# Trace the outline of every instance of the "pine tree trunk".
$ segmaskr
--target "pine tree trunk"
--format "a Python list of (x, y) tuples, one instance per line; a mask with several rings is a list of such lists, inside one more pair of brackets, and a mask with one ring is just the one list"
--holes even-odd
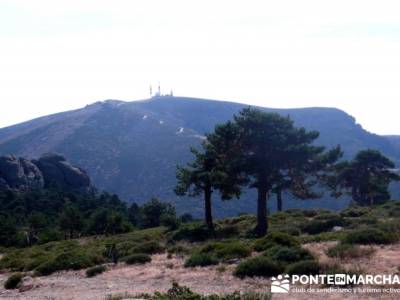
[(255, 229), (255, 234), (259, 237), (265, 236), (267, 233), (268, 228), (267, 211), (267, 192), (265, 188), (261, 187), (258, 188), (257, 210), (257, 225)]
[(205, 220), (206, 224), (209, 229), (213, 229), (214, 228), (212, 215), (211, 198), (212, 192), (210, 187), (206, 187), (204, 192), (205, 202)]
[(282, 192), (279, 188), (276, 193), (277, 201), (277, 209), (278, 211), (282, 211)]

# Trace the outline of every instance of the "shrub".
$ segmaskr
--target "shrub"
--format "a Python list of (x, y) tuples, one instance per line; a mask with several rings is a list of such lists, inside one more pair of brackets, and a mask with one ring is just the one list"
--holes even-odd
[(309, 209), (307, 210), (303, 210), (303, 214), (305, 217), (309, 217), (310, 218), (315, 217), (318, 213), (318, 211), (313, 209)]
[(86, 276), (89, 277), (93, 277), (106, 271), (106, 267), (101, 265), (100, 266), (96, 266), (88, 269), (86, 271)]
[[(334, 264), (336, 265), (326, 266), (323, 269), (323, 273), (329, 275), (342, 274), (346, 274), (350, 276), (356, 275), (354, 276), (359, 276), (363, 274), (363, 271), (360, 269), (343, 269), (340, 265)], [(344, 287), (351, 287), (355, 285), (356, 284), (350, 283), (349, 284), (343, 285), (341, 286)], [(331, 286), (333, 285), (326, 284), (326, 286)]]
[(239, 235), (239, 231), (237, 226), (233, 225), (226, 225), (228, 226), (218, 227), (216, 228), (215, 233), (216, 238), (222, 239), (233, 238), (231, 237), (236, 237)]
[(281, 265), (277, 264), (267, 257), (263, 256), (252, 258), (246, 260), (242, 262), (237, 266), (235, 270), (234, 275), (240, 278), (243, 278), (247, 276), (250, 277), (260, 276), (261, 277), (268, 277), (275, 276), (282, 273), (284, 269)]
[(215, 237), (215, 231), (208, 228), (205, 225), (197, 223), (191, 223), (193, 224), (188, 224), (180, 227), (177, 231), (174, 232), (171, 238), (171, 239), (176, 241), (183, 240), (187, 240), (193, 242), (200, 241), (204, 241), (211, 238)]
[(285, 264), (288, 264), (303, 260), (311, 260), (314, 258), (313, 257), (310, 253), (310, 252), (300, 247), (274, 246), (266, 251), (263, 255), (268, 257), (272, 260), (281, 262)]
[(39, 239), (38, 243), (40, 244), (44, 244), (53, 241), (58, 241), (63, 240), (64, 236), (61, 232), (55, 229), (51, 228), (49, 228), (39, 234)]
[[(293, 217), (303, 217), (304, 215), (302, 210), (301, 209), (297, 209), (296, 208), (292, 209), (287, 209), (284, 213), (291, 215)], [(280, 213), (282, 212), (277, 212)]]
[(302, 232), (314, 235), (312, 234), (318, 234), (323, 232), (327, 232), (331, 231), (334, 226), (343, 226), (345, 225), (344, 221), (340, 218), (336, 217), (331, 219), (322, 221), (323, 220), (313, 220), (307, 224), (302, 228)]
[(176, 216), (168, 214), (164, 215), (162, 215), (160, 221), (161, 225), (167, 227), (170, 231), (178, 229), (181, 223), (180, 219), (176, 218)]
[(272, 247), (277, 245), (291, 247), (296, 247), (300, 245), (299, 241), (294, 237), (286, 233), (278, 232), (272, 232), (268, 234), (263, 238), (257, 240), (254, 245), (254, 249), (259, 252), (264, 251)]
[(373, 244), (389, 244), (394, 242), (397, 240), (397, 236), (395, 234), (386, 232), (375, 228), (363, 228), (365, 229), (360, 229), (349, 233), (345, 236), (343, 242), (351, 244), (366, 244), (364, 245)]
[(303, 260), (305, 261), (300, 261), (292, 264), (287, 267), (286, 272), (291, 275), (310, 275), (319, 274), (321, 268), (317, 261), (313, 260)]
[(330, 212), (326, 212), (328, 213), (323, 213), (317, 214), (314, 218), (314, 220), (326, 221), (338, 219), (339, 218), (340, 220), (340, 216), (337, 214)]
[(377, 225), (377, 228), (385, 232), (397, 233), (400, 232), (400, 221), (399, 219), (395, 219), (395, 220), (386, 221)]
[(13, 274), (5, 281), (4, 286), (5, 289), (15, 289), (19, 286), (22, 281), (23, 277), (23, 274), (19, 273), (14, 273), (16, 274)]
[(351, 207), (353, 208), (349, 208), (341, 212), (340, 215), (344, 217), (350, 217), (354, 218), (356, 217), (360, 217), (368, 213), (368, 209), (367, 208), (357, 207)]
[[(156, 292), (155, 295), (141, 295), (140, 298), (144, 298), (154, 300), (271, 300), (271, 294), (262, 294), (254, 292), (247, 292), (245, 293), (235, 292), (231, 294), (223, 295), (213, 295), (203, 296), (194, 292), (187, 287), (181, 286), (177, 283), (173, 283), (173, 287), (165, 293)], [(124, 298), (107, 298), (107, 300), (119, 300)]]
[(134, 254), (129, 256), (125, 258), (125, 263), (129, 265), (138, 264), (145, 264), (151, 262), (151, 257), (147, 254), (143, 254), (144, 253), (140, 254)]
[(179, 217), (180, 221), (183, 223), (188, 223), (193, 221), (194, 220), (193, 216), (189, 213), (185, 213)]
[(231, 259), (248, 257), (251, 253), (251, 249), (242, 242), (236, 241), (229, 242), (218, 242), (210, 243), (204, 246), (200, 251), (202, 253), (208, 253), (213, 255), (220, 259), (226, 261)]
[(77, 252), (66, 252), (58, 255), (53, 259), (51, 259), (44, 263), (40, 265), (36, 268), (36, 274), (45, 276), (61, 270), (77, 270), (86, 268), (90, 267), (99, 263), (103, 263), (105, 261), (100, 257), (94, 256), (90, 256), (85, 253)]
[(326, 254), (330, 257), (332, 257), (344, 259), (351, 259), (358, 258), (362, 257), (369, 256), (375, 251), (371, 248), (362, 248), (356, 245), (339, 243), (335, 246), (330, 248), (326, 251)]
[(187, 254), (191, 251), (188, 248), (182, 245), (176, 245), (169, 247), (167, 250), (168, 254), (178, 254), (180, 255)]
[(215, 265), (219, 263), (218, 259), (214, 257), (214, 256), (207, 253), (193, 253), (186, 261), (184, 266), (187, 267), (194, 267), (198, 266), (202, 267), (204, 266)]
[(134, 247), (131, 252), (134, 253), (141, 253), (152, 254), (161, 253), (165, 251), (165, 248), (161, 245), (158, 243), (154, 241), (146, 241), (148, 242), (144, 242)]

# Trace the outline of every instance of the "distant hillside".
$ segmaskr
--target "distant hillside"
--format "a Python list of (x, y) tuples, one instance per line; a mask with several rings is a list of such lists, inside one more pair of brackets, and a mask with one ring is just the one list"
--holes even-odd
[(400, 136), (395, 135), (392, 135), (388, 136), (384, 136), (392, 145), (396, 150), (396, 151), (400, 152)]
[[(198, 145), (206, 132), (211, 131), (216, 124), (227, 120), (247, 105), (229, 102), (179, 97), (158, 97), (147, 100), (130, 102), (111, 100), (95, 103), (84, 108), (40, 118), (13, 126), (0, 129), (0, 154), (13, 154), (26, 157), (36, 158), (47, 152), (57, 152), (63, 154), (69, 160), (87, 170), (95, 185), (108, 191), (117, 193), (124, 199), (141, 203), (153, 196), (177, 203), (179, 212), (188, 211), (197, 215), (202, 209), (202, 202), (194, 200), (178, 199), (172, 192), (175, 182), (175, 173), (176, 165), (185, 163), (190, 158), (189, 147)], [(358, 125), (353, 117), (340, 110), (331, 108), (275, 109), (261, 108), (266, 111), (273, 111), (285, 115), (290, 115), (297, 125), (320, 131), (321, 135), (317, 143), (330, 147), (340, 144), (345, 152), (346, 157), (352, 157), (358, 150), (368, 148), (378, 149), (398, 163), (400, 162), (400, 151), (391, 140), (368, 132)], [(227, 203), (222, 206), (220, 202), (216, 204), (217, 215), (222, 216), (247, 211), (253, 211), (255, 201), (245, 201), (253, 195), (249, 193), (244, 199)], [(335, 209), (343, 206), (344, 201), (330, 201), (324, 200), (300, 201), (291, 200), (286, 206), (323, 206)]]

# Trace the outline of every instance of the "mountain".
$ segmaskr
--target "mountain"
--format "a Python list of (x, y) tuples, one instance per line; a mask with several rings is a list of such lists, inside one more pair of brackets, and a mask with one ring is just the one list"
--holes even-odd
[[(96, 186), (118, 194), (125, 200), (143, 203), (153, 196), (176, 203), (179, 212), (190, 212), (198, 216), (202, 210), (202, 202), (183, 198), (179, 199), (173, 193), (176, 165), (183, 164), (191, 158), (189, 147), (198, 145), (204, 138), (204, 134), (213, 130), (214, 126), (229, 119), (247, 105), (238, 103), (181, 97), (163, 96), (140, 101), (127, 102), (115, 100), (97, 102), (80, 109), (56, 114), (36, 119), (6, 128), (0, 129), (0, 155), (11, 154), (31, 158), (36, 158), (47, 152), (60, 153), (70, 161), (86, 170)], [(379, 150), (399, 164), (400, 160), (400, 149), (388, 138), (369, 133), (360, 126), (353, 117), (338, 109), (330, 108), (274, 109), (259, 108), (263, 110), (291, 116), (296, 125), (319, 131), (321, 134), (316, 143), (329, 147), (341, 145), (348, 159), (361, 149), (370, 148)], [(251, 190), (242, 199), (223, 203), (217, 201), (215, 206), (216, 216), (223, 216), (254, 210), (255, 201), (245, 201), (255, 196)], [(346, 200), (330, 200), (326, 199), (305, 201), (288, 199), (286, 207), (300, 207), (321, 206), (337, 209), (345, 204)]]

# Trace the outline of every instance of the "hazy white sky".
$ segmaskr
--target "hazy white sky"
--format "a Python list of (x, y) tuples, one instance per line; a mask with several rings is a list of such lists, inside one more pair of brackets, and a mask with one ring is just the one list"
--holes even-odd
[(106, 0), (57, 0), (0, 0), (0, 127), (43, 115), (79, 107), (99, 100), (110, 99), (133, 100), (148, 98), (150, 82), (160, 82), (167, 92), (171, 87), (177, 95), (229, 100), (271, 107), (298, 107), (319, 106), (338, 107), (353, 115), (367, 130), (382, 134), (400, 134), (400, 121), (398, 111), (400, 96), (400, 1), (315, 0), (267, 1), (203, 0), (199, 1), (177, 0)]

